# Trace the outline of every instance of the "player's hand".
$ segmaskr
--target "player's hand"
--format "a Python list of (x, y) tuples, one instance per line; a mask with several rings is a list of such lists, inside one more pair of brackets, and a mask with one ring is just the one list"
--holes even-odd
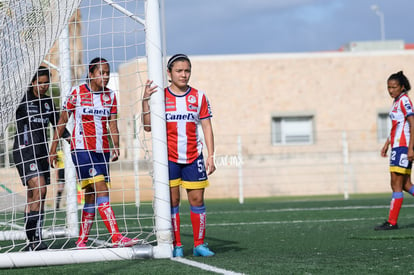
[(408, 150), (407, 157), (409, 161), (413, 161), (414, 159), (414, 150), (413, 149), (409, 149), (411, 150)]
[(153, 83), (153, 81), (151, 80), (147, 80), (145, 86), (144, 94), (143, 96), (143, 100), (148, 100), (151, 96), (152, 94), (156, 92), (158, 87), (157, 85), (151, 86)]
[(120, 152), (119, 148), (115, 148), (114, 150), (113, 148), (111, 161), (113, 161), (113, 162), (118, 160), (119, 158)]
[(214, 156), (208, 156), (206, 162), (206, 167), (207, 175), (211, 175), (216, 169), (216, 167), (214, 161)]

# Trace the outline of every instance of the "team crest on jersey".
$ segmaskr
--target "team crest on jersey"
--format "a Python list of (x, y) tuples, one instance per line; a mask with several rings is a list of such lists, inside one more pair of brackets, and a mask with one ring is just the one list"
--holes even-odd
[(35, 163), (31, 163), (29, 167), (30, 169), (30, 171), (36, 171), (37, 169), (37, 165)]
[(46, 111), (50, 111), (50, 109), (51, 109), (49, 104), (46, 102), (44, 105), (44, 106), (46, 110)]
[(194, 104), (197, 100), (195, 96), (193, 95), (189, 95), (187, 99), (187, 100), (190, 104)]
[(109, 95), (105, 93), (104, 92), (101, 96), (101, 100), (103, 101), (103, 105), (106, 106), (112, 105), (111, 104), (111, 99)]
[(96, 169), (94, 168), (90, 168), (89, 171), (89, 175), (92, 177), (96, 175), (97, 173)]

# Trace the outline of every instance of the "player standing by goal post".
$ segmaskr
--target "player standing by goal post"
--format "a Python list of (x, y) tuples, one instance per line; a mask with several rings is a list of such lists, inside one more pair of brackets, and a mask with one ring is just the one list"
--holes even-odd
[[(62, 133), (71, 114), (73, 114), (75, 123), (71, 140), (71, 150), (72, 160), (76, 168), (78, 178), (85, 190), (85, 203), (83, 209), (79, 237), (76, 244), (79, 249), (86, 248), (89, 234), (95, 217), (96, 206), (108, 230), (111, 234), (113, 247), (129, 247), (138, 243), (138, 239), (130, 239), (120, 234), (114, 212), (109, 202), (109, 187), (110, 183), (109, 170), (109, 162), (117, 160), (120, 154), (119, 145), (119, 135), (117, 123), (117, 102), (115, 92), (107, 88), (110, 75), (110, 66), (106, 59), (97, 57), (90, 62), (88, 70), (87, 83), (75, 87), (65, 102), (50, 150), (50, 163), (54, 166), (57, 158), (56, 151), (58, 143), (58, 138)], [(113, 143), (112, 156), (109, 140), (109, 135)]]
[[(24, 249), (28, 251), (43, 250), (49, 248), (42, 240), (42, 231), (44, 216), (44, 209), (47, 187), (50, 183), (50, 167), (48, 161), (48, 142), (47, 133), (50, 122), (55, 127), (59, 117), (52, 99), (45, 94), (49, 90), (50, 78), (50, 72), (48, 68), (41, 65), (33, 78), (27, 91), (16, 111), (16, 119), (17, 129), (14, 142), (13, 151), (13, 159), (23, 184), (27, 189), (27, 203), (25, 213), (25, 229), (27, 238), (29, 243)], [(67, 130), (62, 129), (62, 137), (69, 137), (70, 135)]]
[[(204, 202), (204, 190), (209, 184), (207, 176), (212, 174), (216, 168), (214, 162), (214, 139), (211, 121), (212, 114), (208, 100), (204, 93), (189, 86), (188, 84), (191, 74), (191, 61), (185, 54), (176, 54), (169, 59), (167, 66), (167, 72), (170, 79), (171, 85), (165, 89), (165, 108), (167, 128), (168, 158), (172, 224), (174, 233), (173, 252), (173, 257), (183, 257), (183, 246), (181, 242), (179, 209), (180, 199), (180, 186), (186, 189), (190, 206), (194, 241), (193, 256), (212, 256), (216, 254), (210, 250), (204, 241), (206, 228), (206, 208)], [(143, 114), (144, 130), (151, 131), (151, 124), (149, 100), (151, 96), (156, 90), (157, 86), (151, 86), (153, 81), (147, 81), (144, 93), (143, 103)], [(207, 160), (204, 161), (200, 136), (197, 129), (200, 123), (202, 127), (208, 152)]]
[(390, 113), (390, 117), (392, 121), (392, 126), (390, 136), (386, 141), (381, 151), (381, 156), (387, 157), (388, 148), (391, 144), (390, 169), (392, 196), (388, 220), (373, 229), (377, 230), (387, 230), (398, 229), (397, 221), (403, 201), (403, 189), (412, 195), (414, 192), (414, 187), (411, 181), (411, 176), (412, 162), (414, 159), (414, 118), (413, 105), (407, 94), (411, 87), (409, 81), (402, 71), (401, 71), (390, 76), (387, 81), (387, 85), (389, 94), (394, 100)]

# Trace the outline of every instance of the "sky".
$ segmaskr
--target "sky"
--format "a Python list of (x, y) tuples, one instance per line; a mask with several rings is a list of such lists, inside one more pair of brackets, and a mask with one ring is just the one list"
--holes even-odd
[(210, 55), (235, 54), (335, 51), (352, 41), (358, 41), (381, 40), (381, 17), (371, 9), (372, 5), (377, 5), (384, 18), (384, 32), (386, 40), (403, 40), (407, 43), (414, 43), (414, 0), (207, 0), (164, 0), (167, 54), (184, 53), (191, 55)]

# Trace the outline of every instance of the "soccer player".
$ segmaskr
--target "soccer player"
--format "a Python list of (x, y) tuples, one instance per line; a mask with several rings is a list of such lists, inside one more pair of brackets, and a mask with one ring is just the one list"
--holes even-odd
[[(172, 224), (174, 232), (173, 257), (183, 257), (183, 247), (180, 236), (180, 217), (179, 213), (180, 195), (180, 186), (186, 189), (190, 206), (194, 241), (193, 256), (212, 256), (216, 254), (210, 250), (204, 241), (206, 228), (206, 208), (204, 202), (204, 191), (209, 184), (207, 176), (213, 173), (216, 168), (214, 162), (214, 139), (211, 121), (212, 114), (210, 108), (209, 101), (204, 93), (188, 85), (191, 74), (191, 61), (185, 54), (176, 54), (170, 58), (167, 64), (167, 73), (171, 82), (170, 86), (165, 89), (165, 106), (167, 130), (169, 178), (170, 190)], [(150, 108), (148, 100), (152, 94), (156, 92), (157, 86), (152, 86), (152, 81), (147, 81), (144, 93), (143, 103), (143, 121), (145, 130), (150, 132)], [(205, 161), (202, 152), (203, 145), (198, 130), (200, 123), (203, 131), (208, 153)]]
[[(120, 154), (119, 145), (119, 135), (117, 123), (117, 101), (115, 92), (107, 88), (110, 75), (110, 66), (106, 59), (97, 57), (90, 62), (88, 71), (87, 82), (74, 88), (65, 102), (50, 150), (50, 162), (54, 167), (56, 159), (57, 139), (61, 134), (70, 116), (73, 115), (75, 124), (71, 139), (71, 156), (76, 169), (78, 178), (85, 192), (85, 202), (82, 215), (79, 238), (76, 242), (77, 247), (81, 249), (87, 247), (88, 236), (95, 217), (96, 206), (108, 230), (111, 234), (113, 247), (128, 247), (136, 244), (139, 239), (130, 239), (120, 234), (114, 212), (109, 201), (109, 187), (110, 183), (109, 170), (109, 162), (117, 160)], [(110, 136), (113, 142), (112, 157), (109, 141)]]
[(377, 230), (387, 230), (398, 229), (397, 221), (403, 201), (403, 189), (412, 195), (414, 192), (414, 187), (411, 182), (410, 175), (411, 177), (412, 162), (414, 158), (414, 120), (413, 105), (407, 94), (411, 87), (409, 81), (402, 71), (401, 71), (390, 76), (387, 81), (388, 90), (389, 94), (394, 100), (389, 114), (392, 121), (392, 126), (390, 136), (386, 141), (381, 151), (381, 156), (386, 157), (389, 146), (391, 145), (390, 163), (391, 189), (393, 190), (388, 220), (373, 229)]
[[(29, 242), (24, 250), (30, 251), (43, 250), (48, 248), (47, 244), (42, 240), (42, 231), (44, 215), (44, 207), (47, 187), (50, 183), (50, 167), (48, 161), (48, 140), (47, 135), (49, 124), (50, 123), (55, 127), (59, 117), (52, 99), (45, 94), (48, 91), (50, 82), (50, 73), (48, 68), (41, 65), (33, 78), (28, 89), (16, 111), (16, 132), (13, 149), (13, 159), (21, 179), (23, 185), (27, 187), (27, 203), (25, 213), (25, 229), (27, 238)], [(69, 132), (63, 128), (62, 133), (63, 137), (70, 137)]]

